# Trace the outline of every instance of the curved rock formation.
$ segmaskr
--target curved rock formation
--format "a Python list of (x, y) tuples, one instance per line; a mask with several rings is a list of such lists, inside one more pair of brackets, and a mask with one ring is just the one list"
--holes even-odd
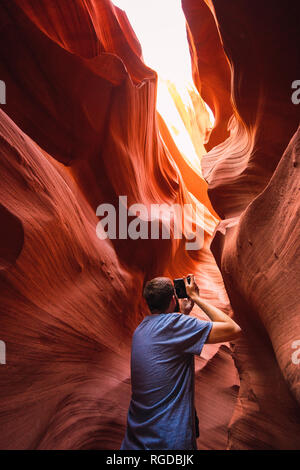
[(182, 5), (187, 21), (187, 30), (192, 60), (193, 77), (196, 86), (204, 101), (209, 105), (213, 112), (215, 117), (215, 124), (209, 141), (206, 146), (209, 150), (224, 140), (228, 135), (227, 123), (232, 113), (232, 105), (230, 99), (230, 68), (222, 46), (214, 17), (211, 12), (209, 6), (214, 10), (211, 4), (204, 1), (192, 0), (182, 0)]
[[(300, 255), (299, 196), (300, 184), (299, 161), (299, 108), (292, 101), (292, 84), (299, 72), (298, 23), (300, 10), (297, 2), (277, 3), (252, 1), (226, 2), (214, 0), (206, 3), (211, 9), (211, 18), (216, 20), (214, 37), (218, 31), (231, 66), (233, 114), (229, 121), (230, 136), (203, 157), (202, 166), (205, 177), (209, 184), (209, 196), (215, 209), (223, 219), (217, 228), (211, 247), (222, 274), (235, 316), (243, 328), (244, 336), (234, 347), (234, 358), (241, 381), (238, 402), (229, 429), (229, 449), (300, 449), (300, 384), (299, 366), (292, 361), (292, 343), (300, 339), (299, 304)], [(197, 26), (195, 18), (208, 8), (203, 3), (184, 0), (183, 5), (195, 35), (196, 50), (198, 59), (198, 83), (207, 83), (211, 75), (210, 68), (202, 61), (215, 46), (208, 50), (206, 37), (201, 36), (202, 26)], [(214, 80), (213, 94), (216, 102), (223, 103), (224, 89)], [(219, 72), (219, 80), (223, 75)]]
[[(184, 166), (181, 155), (155, 112), (157, 75), (141, 61), (141, 49), (124, 12), (114, 7), (110, 0), (68, 2), (3, 0), (0, 5), (0, 75), (7, 85), (7, 104), (2, 107), (0, 123), (1, 173), (0, 216), (5, 228), (1, 235), (1, 335), (7, 346), (7, 365), (0, 368), (0, 408), (1, 420), (0, 447), (14, 449), (118, 449), (123, 436), (130, 393), (129, 371), (131, 334), (147, 310), (139, 299), (143, 282), (153, 276), (164, 274), (176, 277), (192, 271), (198, 274), (202, 295), (230, 313), (230, 306), (221, 276), (209, 247), (218, 218), (207, 197), (207, 183), (186, 166), (183, 177), (178, 167)], [(97, 224), (96, 209), (102, 202), (117, 205), (119, 195), (127, 195), (129, 204), (140, 203), (192, 204), (191, 215), (197, 208), (204, 214), (197, 226), (204, 231), (204, 245), (200, 251), (185, 251), (185, 240), (99, 240), (96, 235)], [(197, 366), (199, 387), (211, 373), (207, 366), (216, 357), (213, 370), (221, 370), (225, 366), (229, 374), (225, 384), (213, 374), (214, 392), (201, 397), (201, 406), (213, 398), (217, 402), (220, 389), (227, 408), (232, 411), (236, 402), (238, 380), (229, 347), (208, 346)], [(215, 417), (212, 425), (208, 416), (203, 417), (202, 424), (204, 435), (200, 445), (210, 449), (212, 435), (217, 447), (225, 447), (231, 411), (219, 415), (217, 409), (210, 408)], [(162, 225), (164, 213), (157, 220)]]
[[(0, 337), (7, 345), (6, 365), (0, 365), (0, 449), (118, 449), (123, 436), (130, 393), (130, 340), (133, 330), (147, 311), (139, 296), (144, 281), (156, 275), (180, 276), (192, 271), (198, 275), (202, 296), (228, 312), (232, 311), (244, 330), (244, 337), (231, 348), (227, 345), (207, 345), (196, 363), (196, 403), (200, 419), (199, 449), (241, 449), (300, 448), (299, 369), (291, 360), (291, 341), (300, 339), (298, 282), (299, 278), (299, 110), (291, 101), (291, 82), (297, 78), (297, 5), (292, 1), (285, 4), (241, 0), (233, 2), (182, 0), (187, 20), (195, 83), (203, 98), (213, 110), (217, 120), (201, 164), (207, 183), (187, 164), (174, 143), (162, 118), (155, 113), (157, 74), (143, 64), (139, 43), (124, 13), (108, 0), (88, 0), (50, 2), (46, 0), (2, 0), (0, 4), (0, 79), (6, 81), (7, 101), (0, 114), (1, 187), (0, 194), (0, 290), (1, 294)], [(119, 195), (127, 195), (129, 204), (192, 204), (191, 215), (199, 208), (204, 215), (197, 225), (205, 231), (202, 250), (187, 252), (183, 240), (98, 240), (96, 209), (102, 203), (118, 204)], [(163, 225), (164, 213), (156, 221)]]

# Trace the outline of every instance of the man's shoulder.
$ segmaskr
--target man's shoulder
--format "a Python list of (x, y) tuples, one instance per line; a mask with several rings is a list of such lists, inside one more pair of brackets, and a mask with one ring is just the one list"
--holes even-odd
[(181, 321), (182, 314), (174, 312), (172, 313), (152, 314), (145, 317), (144, 318), (139, 324), (134, 331), (133, 335), (137, 334), (139, 332), (145, 329), (152, 329), (158, 327), (160, 329), (165, 326), (171, 325)]
[(163, 318), (161, 320), (161, 326), (163, 326), (173, 328), (183, 328), (187, 325), (191, 326), (192, 325), (196, 325), (196, 324), (198, 320), (197, 318), (186, 315), (179, 312), (174, 312), (172, 313), (164, 314)]
[(175, 312), (168, 315), (170, 315), (170, 321), (182, 323), (189, 323), (195, 321), (193, 320), (197, 320), (196, 317), (195, 317), (178, 312), (178, 313)]
[(154, 326), (154, 330), (158, 328), (160, 331), (166, 328), (182, 328), (186, 327), (190, 328), (194, 326), (196, 327), (201, 322), (198, 318), (183, 314), (179, 312), (171, 312), (173, 313), (154, 314), (146, 316), (140, 323), (135, 330), (133, 336), (145, 330), (153, 330)]
[(194, 316), (182, 314), (183, 313), (172, 313), (170, 319), (170, 326), (174, 326), (174, 328), (192, 330), (206, 327), (208, 322), (204, 320), (202, 320)]

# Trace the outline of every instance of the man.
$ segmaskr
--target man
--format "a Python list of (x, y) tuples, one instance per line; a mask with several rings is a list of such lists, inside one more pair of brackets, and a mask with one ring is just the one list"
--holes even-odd
[[(204, 343), (217, 343), (232, 340), (240, 334), (241, 329), (230, 317), (215, 307), (203, 301), (199, 295), (199, 289), (192, 274), (184, 278), (188, 299), (182, 302), (182, 313), (179, 313), (179, 302), (172, 282), (169, 278), (159, 277), (148, 282), (144, 288), (143, 295), (149, 307), (151, 314), (144, 318), (135, 331), (132, 340), (131, 371), (132, 396), (128, 413), (126, 434), (120, 450), (170, 450), (197, 449), (194, 400), (194, 355), (200, 355)], [(194, 302), (207, 314), (211, 321), (202, 321), (188, 315), (193, 308)]]

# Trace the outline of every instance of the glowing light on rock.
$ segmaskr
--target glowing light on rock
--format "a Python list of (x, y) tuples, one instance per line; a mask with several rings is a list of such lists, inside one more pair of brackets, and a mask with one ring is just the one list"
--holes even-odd
[[(201, 173), (200, 164), (201, 156), (206, 152), (204, 148), (206, 129), (213, 127), (214, 119), (213, 113), (200, 97), (193, 83), (192, 77), (191, 62), (186, 30), (186, 21), (181, 5), (181, 0), (132, 0), (114, 0), (114, 4), (125, 11), (142, 47), (144, 62), (158, 73), (157, 109), (165, 121), (176, 144), (183, 155), (196, 170)], [(195, 98), (202, 108), (202, 125), (197, 124), (195, 105)], [(190, 94), (194, 96), (193, 101)]]

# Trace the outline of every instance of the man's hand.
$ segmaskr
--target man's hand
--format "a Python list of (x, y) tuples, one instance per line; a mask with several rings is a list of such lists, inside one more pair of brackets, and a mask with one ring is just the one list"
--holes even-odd
[(193, 308), (194, 304), (193, 300), (189, 298), (190, 299), (179, 299), (180, 309), (180, 311), (182, 314), (189, 315)]
[(184, 279), (186, 290), (188, 297), (193, 300), (199, 297), (199, 289), (195, 281), (194, 275), (192, 274), (191, 274), (184, 278)]
[(194, 277), (195, 276), (191, 274), (184, 279), (187, 294), (189, 297), (189, 299), (196, 303), (212, 321), (213, 323), (211, 330), (206, 342), (212, 344), (230, 341), (238, 337), (241, 333), (241, 329), (237, 323), (231, 318), (226, 314), (216, 307), (206, 302), (201, 299), (199, 293), (199, 289), (195, 281)]

